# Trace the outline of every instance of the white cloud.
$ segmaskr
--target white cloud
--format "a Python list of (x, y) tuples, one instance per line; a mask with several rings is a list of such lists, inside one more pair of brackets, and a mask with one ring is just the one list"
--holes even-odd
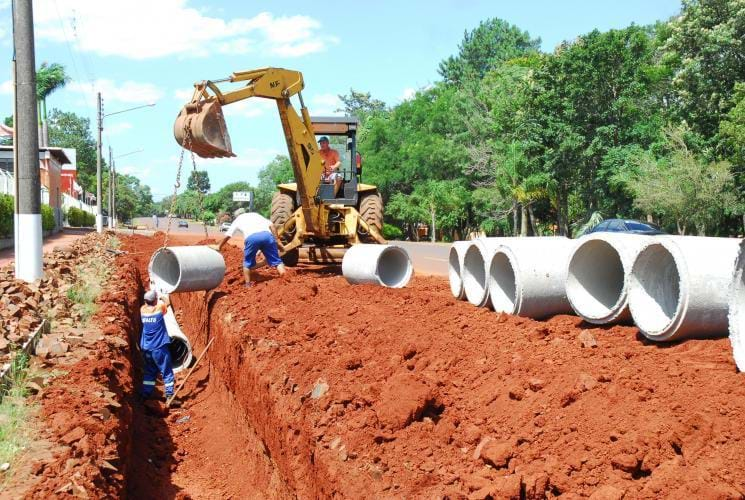
[(155, 84), (131, 81), (126, 81), (117, 83), (109, 79), (98, 79), (91, 84), (74, 81), (68, 84), (65, 89), (79, 94), (89, 95), (93, 92), (101, 92), (104, 102), (105, 113), (114, 112), (114, 109), (106, 109), (106, 104), (110, 102), (133, 104), (145, 104), (157, 101), (163, 96), (163, 92)]
[(128, 122), (123, 122), (117, 121), (113, 123), (107, 123), (105, 127), (105, 133), (109, 136), (114, 136), (119, 135), (133, 128), (132, 124)]
[(240, 116), (248, 118), (254, 118), (263, 115), (272, 110), (276, 110), (278, 105), (272, 100), (261, 98), (257, 98), (255, 99), (249, 99), (233, 103), (222, 108), (226, 117), (236, 116)]
[(334, 115), (340, 113), (336, 110), (342, 108), (343, 104), (336, 94), (319, 94), (318, 95), (312, 96), (309, 101), (309, 110), (312, 116), (317, 116)]
[[(321, 24), (315, 19), (304, 15), (276, 16), (266, 11), (250, 18), (235, 18), (227, 20), (207, 15), (207, 10), (188, 7), (188, 0), (131, 0), (127, 2), (107, 2), (91, 0), (35, 0), (35, 21), (37, 37), (57, 42), (71, 39), (81, 51), (95, 53), (102, 56), (119, 56), (137, 60), (169, 56), (204, 57), (214, 52), (233, 54), (257, 53), (283, 57), (296, 57), (325, 50), (327, 46), (338, 43), (338, 38), (323, 33)], [(62, 24), (58, 18), (58, 12), (62, 14)]]
[(136, 176), (141, 180), (151, 177), (152, 172), (151, 168), (132, 165), (126, 165), (121, 167), (118, 166), (116, 167), (117, 173), (122, 174)]
[(401, 98), (404, 101), (412, 99), (416, 94), (416, 89), (409, 87), (408, 87), (403, 90)]
[(194, 93), (194, 87), (189, 89), (176, 89), (174, 92), (174, 98), (179, 101), (183, 103), (190, 101)]
[(11, 80), (8, 80), (1, 83), (0, 84), (0, 94), (5, 95), (11, 95), (13, 92), (13, 85)]
[(230, 169), (243, 168), (250, 170), (257, 170), (265, 166), (278, 154), (286, 154), (286, 151), (281, 151), (271, 148), (245, 148), (236, 152), (236, 157), (232, 158), (201, 159), (199, 164), (200, 168), (206, 168), (209, 172), (214, 169), (232, 168)]

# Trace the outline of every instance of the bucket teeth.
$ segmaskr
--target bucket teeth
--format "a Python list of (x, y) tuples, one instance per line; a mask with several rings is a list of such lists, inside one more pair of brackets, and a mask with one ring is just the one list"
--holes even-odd
[[(174, 136), (178, 143), (183, 147), (192, 151), (202, 158), (220, 158), (237, 156), (232, 151), (230, 139), (220, 103), (216, 100), (187, 104), (180, 112), (174, 124)], [(190, 132), (188, 139), (186, 134), (187, 126)]]

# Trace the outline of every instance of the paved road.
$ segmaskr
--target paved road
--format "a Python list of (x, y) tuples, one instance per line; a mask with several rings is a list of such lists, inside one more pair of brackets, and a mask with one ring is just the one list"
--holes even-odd
[[(391, 243), (401, 246), (406, 249), (412, 260), (415, 270), (418, 274), (438, 276), (448, 276), (448, 259), (450, 244), (444, 243), (415, 242), (405, 241), (392, 241)], [(188, 228), (179, 228), (177, 223), (181, 219), (173, 218), (170, 234), (177, 235), (203, 235), (203, 224), (190, 221)], [(153, 230), (153, 221), (151, 217), (134, 218), (134, 225), (145, 226), (149, 230)], [(221, 235), (215, 226), (208, 226), (208, 235), (216, 239)], [(167, 218), (159, 218), (158, 230), (165, 231), (167, 223)], [(240, 245), (240, 241), (236, 240), (230, 242)]]
[[(91, 230), (81, 229), (64, 229), (58, 233), (45, 238), (43, 242), (43, 253), (47, 253), (52, 251), (56, 248), (67, 248), (76, 240), (91, 232)], [(14, 260), (14, 248), (11, 248), (0, 250), (0, 267), (4, 267)]]
[(413, 263), (415, 271), (419, 274), (427, 275), (442, 276), (446, 277), (448, 274), (448, 257), (451, 244), (443, 243), (414, 242), (406, 241), (392, 241), (391, 243), (402, 247), (407, 250)]

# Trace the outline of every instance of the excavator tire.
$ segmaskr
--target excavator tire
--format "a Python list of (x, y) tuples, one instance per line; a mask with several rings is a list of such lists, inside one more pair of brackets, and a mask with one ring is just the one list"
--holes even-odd
[[(273, 225), (278, 229), (284, 225), (286, 221), (290, 219), (295, 210), (293, 197), (288, 194), (280, 192), (275, 192), (272, 198), (271, 205), (271, 214), (270, 218)], [(293, 267), (297, 265), (299, 257), (298, 249), (293, 249), (282, 256), (283, 263), (289, 267)]]
[(270, 218), (273, 225), (278, 229), (282, 227), (290, 218), (295, 211), (293, 198), (288, 194), (281, 192), (275, 192), (271, 201), (271, 214)]
[[(375, 226), (378, 232), (382, 234), (383, 218), (383, 203), (382, 198), (378, 191), (376, 191), (363, 195), (360, 201), (360, 207), (359, 211), (362, 219), (367, 225)], [(360, 234), (365, 242), (375, 242), (374, 238), (364, 232), (360, 231)]]

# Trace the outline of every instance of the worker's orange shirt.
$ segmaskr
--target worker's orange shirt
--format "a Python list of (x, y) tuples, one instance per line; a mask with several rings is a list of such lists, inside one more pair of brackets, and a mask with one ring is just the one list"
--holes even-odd
[(331, 167), (340, 161), (339, 153), (333, 148), (329, 148), (325, 153), (322, 149), (319, 149), (319, 153), (321, 157), (325, 162), (323, 169), (324, 177), (329, 175), (334, 171)]

